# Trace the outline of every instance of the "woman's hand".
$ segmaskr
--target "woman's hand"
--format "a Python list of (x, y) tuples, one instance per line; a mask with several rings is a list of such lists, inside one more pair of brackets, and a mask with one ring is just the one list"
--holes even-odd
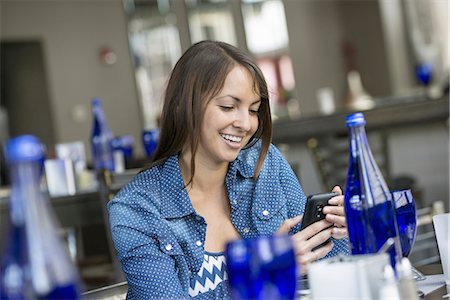
[[(301, 273), (306, 274), (308, 264), (317, 260), (323, 257), (330, 252), (333, 247), (333, 243), (331, 242), (313, 251), (312, 249), (326, 241), (332, 236), (333, 224), (325, 220), (321, 220), (312, 224), (306, 228), (292, 236), (293, 245), (297, 263), (300, 267)], [(285, 220), (275, 234), (286, 234), (296, 225), (302, 220), (302, 216), (298, 216), (293, 218)]]
[(328, 222), (333, 224), (331, 236), (336, 239), (341, 239), (348, 236), (347, 226), (344, 209), (344, 196), (342, 195), (342, 191), (339, 186), (335, 186), (332, 191), (339, 194), (331, 199), (327, 202), (332, 205), (324, 207), (323, 212), (325, 214), (325, 218)]

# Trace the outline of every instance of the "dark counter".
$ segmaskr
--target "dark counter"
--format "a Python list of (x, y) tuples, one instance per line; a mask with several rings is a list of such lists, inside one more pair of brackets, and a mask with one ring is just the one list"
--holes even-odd
[[(89, 191), (70, 196), (57, 197), (49, 199), (50, 205), (52, 206), (54, 215), (62, 228), (81, 228), (87, 226), (103, 226), (104, 223), (101, 203), (98, 191)], [(0, 198), (0, 249), (3, 249), (4, 238), (5, 238), (8, 220), (8, 198)]]

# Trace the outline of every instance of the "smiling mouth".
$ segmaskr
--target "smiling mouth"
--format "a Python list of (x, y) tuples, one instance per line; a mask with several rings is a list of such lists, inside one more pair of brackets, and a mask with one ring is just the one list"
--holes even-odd
[(243, 138), (241, 137), (236, 136), (227, 134), (221, 134), (222, 138), (223, 138), (228, 141), (236, 143), (240, 143), (241, 142)]

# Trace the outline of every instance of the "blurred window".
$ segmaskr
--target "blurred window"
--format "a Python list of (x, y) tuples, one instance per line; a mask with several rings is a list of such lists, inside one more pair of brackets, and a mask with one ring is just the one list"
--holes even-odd
[(242, 0), (242, 11), (243, 15), (248, 48), (251, 53), (258, 54), (262, 54), (270, 52), (278, 51), (287, 49), (289, 44), (288, 34), (283, 4), (281, 0)]
[(249, 50), (255, 57), (267, 80), (274, 114), (279, 114), (281, 110), (285, 109), (287, 102), (293, 98), (292, 92), (294, 91), (295, 83), (291, 59), (288, 53), (289, 43), (288, 33), (283, 2), (280, 0), (242, 0), (242, 9), (247, 45)]
[(186, 4), (188, 11), (189, 28), (190, 30), (192, 44), (204, 40), (216, 40), (226, 42), (233, 45), (236, 45), (236, 37), (234, 29), (233, 16), (231, 15), (231, 11), (229, 3), (227, 0), (186, 0)]
[(148, 130), (157, 127), (157, 121), (161, 112), (165, 87), (171, 71), (181, 54), (180, 40), (175, 18), (169, 10), (168, 1), (137, 1), (134, 13), (129, 22), (129, 40), (134, 63), (136, 80), (141, 107), (143, 114), (144, 130)]

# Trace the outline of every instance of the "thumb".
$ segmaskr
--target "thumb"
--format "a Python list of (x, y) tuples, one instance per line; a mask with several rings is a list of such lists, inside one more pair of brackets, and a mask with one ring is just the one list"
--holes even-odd
[(301, 221), (303, 217), (302, 215), (298, 215), (298, 216), (288, 219), (284, 220), (284, 222), (283, 222), (275, 233), (277, 235), (288, 234), (291, 229)]

